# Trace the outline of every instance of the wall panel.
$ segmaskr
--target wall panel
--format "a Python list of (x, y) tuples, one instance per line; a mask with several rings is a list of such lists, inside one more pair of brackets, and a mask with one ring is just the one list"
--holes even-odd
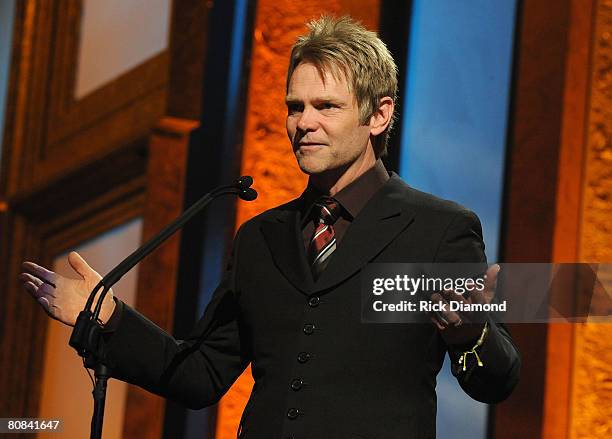
[(15, 54), (11, 68), (11, 94), (8, 103), (10, 110), (5, 129), (5, 147), (10, 150), (2, 177), (9, 196), (44, 185), (61, 177), (86, 163), (90, 163), (115, 151), (143, 141), (153, 125), (165, 110), (168, 57), (166, 50), (141, 62), (118, 77), (79, 100), (74, 97), (83, 4), (81, 0), (60, 0), (53, 2), (38, 0), (25, 0), (17, 3), (15, 35), (13, 49)]
[(171, 4), (170, 0), (131, 0), (127, 2), (119, 0), (108, 0), (101, 2), (94, 0), (83, 0), (77, 58), (76, 76), (73, 93), (77, 100), (165, 50), (168, 46), (170, 9)]
[(127, 222), (141, 214), (144, 201), (144, 183), (142, 179), (136, 178), (121, 186), (111, 189), (107, 193), (76, 206), (71, 210), (65, 210), (60, 206), (57, 210), (45, 209), (22, 210), (13, 208), (8, 218), (8, 228), (12, 235), (12, 241), (0, 243), (5, 248), (9, 249), (3, 262), (8, 275), (0, 304), (0, 309), (6, 317), (0, 321), (0, 357), (3, 361), (0, 383), (7, 398), (0, 398), (0, 412), (3, 416), (34, 417), (39, 413), (47, 329), (50, 321), (16, 279), (22, 260), (35, 261), (46, 267), (52, 267), (54, 258), (86, 241)]
[[(556, 261), (612, 262), (612, 229), (609, 224), (612, 213), (612, 139), (610, 77), (612, 51), (610, 41), (612, 29), (612, 5), (609, 1), (572, 1), (572, 20), (569, 39), (570, 49), (566, 71), (567, 84), (565, 92), (564, 123), (559, 171), (558, 203), (554, 247)], [(612, 433), (612, 390), (609, 384), (612, 379), (612, 341), (610, 324), (552, 324), (549, 331), (547, 381), (543, 438), (608, 438)]]
[[(42, 382), (42, 390), (40, 408), (38, 416), (42, 418), (62, 419), (64, 430), (60, 433), (38, 434), (44, 438), (65, 438), (88, 437), (90, 429), (90, 419), (92, 407), (92, 384), (83, 366), (81, 359), (68, 344), (72, 329), (54, 320), (49, 320), (46, 338)], [(110, 271), (117, 262), (137, 248), (140, 243), (142, 222), (140, 218), (106, 232), (95, 238), (74, 248), (89, 264), (93, 268), (101, 274)], [(106, 438), (121, 438), (122, 434), (127, 385), (119, 381), (110, 380), (107, 393), (104, 432)], [(113, 289), (116, 296), (129, 305), (134, 305), (136, 293), (137, 268), (122, 278)], [(67, 252), (55, 258), (52, 269), (57, 273), (70, 278), (78, 277), (67, 262)]]
[[(500, 247), (500, 262), (551, 262), (553, 255), (552, 247), (555, 225), (555, 211), (557, 207), (557, 169), (562, 126), (564, 81), (567, 52), (568, 32), (571, 14), (569, 0), (558, 1), (553, 9), (547, 0), (521, 1), (517, 12), (518, 19), (515, 43), (514, 63), (508, 134), (508, 153), (506, 160), (505, 188)], [(547, 362), (546, 351), (548, 327), (540, 324), (508, 325), (523, 360), (520, 380), (512, 395), (498, 408), (494, 409), (491, 426), (496, 438), (540, 437), (542, 433)]]
[[(23, 0), (16, 3), (16, 13), (13, 52), (4, 155), (0, 178), (0, 314), (7, 317), (0, 320), (0, 385), (6, 397), (0, 398), (0, 413), (4, 416), (35, 416), (39, 413), (44, 367), (44, 350), (48, 319), (19, 285), (17, 278), (22, 260), (33, 260), (49, 267), (56, 256), (136, 217), (143, 217), (143, 235), (148, 238), (182, 211), (187, 153), (192, 132), (198, 128), (197, 120), (162, 118), (165, 113), (199, 118), (209, 3), (198, 0), (162, 1), (166, 5), (172, 4), (172, 14), (166, 9), (161, 20), (171, 20), (172, 35), (163, 34), (170, 47), (142, 54), (140, 59), (114, 70), (115, 76), (78, 100), (74, 96), (83, 0)], [(180, 236), (176, 236), (138, 267), (143, 276), (139, 281), (137, 308), (165, 329), (172, 328)], [(160, 398), (128, 385), (123, 433), (124, 437), (162, 437), (165, 402)], [(151, 10), (133, 12), (142, 20)], [(169, 89), (173, 108), (165, 108)], [(144, 7), (150, 2), (130, 2)], [(173, 79), (169, 82), (169, 69)]]

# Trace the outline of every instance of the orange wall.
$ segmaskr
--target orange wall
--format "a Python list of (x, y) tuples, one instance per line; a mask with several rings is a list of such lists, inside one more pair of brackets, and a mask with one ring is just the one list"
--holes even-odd
[[(608, 91), (612, 85), (609, 69), (612, 52), (610, 37), (612, 30), (612, 11), (604, 2), (573, 0), (568, 54), (567, 59), (562, 138), (560, 154), (554, 248), (554, 262), (612, 262), (612, 139), (612, 96)], [(553, 324), (549, 326), (543, 437), (547, 439), (566, 438), (612, 438), (612, 325), (588, 323), (584, 324)]]

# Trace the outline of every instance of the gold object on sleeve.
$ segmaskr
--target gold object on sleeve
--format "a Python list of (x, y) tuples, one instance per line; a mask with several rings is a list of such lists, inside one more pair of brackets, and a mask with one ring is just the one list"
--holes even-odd
[(485, 322), (482, 332), (479, 338), (474, 346), (470, 350), (463, 352), (458, 361), (459, 364), (462, 365), (462, 370), (466, 372), (467, 359), (468, 355), (473, 354), (476, 358), (478, 366), (482, 367), (484, 364), (480, 358), (476, 349), (480, 347), (484, 342), (485, 339), (488, 332), (488, 322)]

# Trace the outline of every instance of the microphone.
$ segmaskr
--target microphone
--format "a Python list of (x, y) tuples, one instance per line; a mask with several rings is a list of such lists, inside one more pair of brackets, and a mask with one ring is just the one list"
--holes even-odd
[(250, 187), (252, 185), (253, 181), (252, 177), (248, 176), (242, 176), (235, 181), (235, 186), (241, 191), (237, 194), (240, 198), (246, 201), (252, 201), (256, 199), (258, 195), (254, 189)]
[[(204, 196), (186, 210), (178, 217), (147, 242), (127, 257), (105, 276), (92, 291), (84, 308), (80, 313), (73, 329), (69, 343), (81, 356), (85, 357), (95, 352), (101, 326), (97, 323), (103, 300), (109, 289), (125, 274), (178, 230), (182, 227), (214, 199), (222, 195), (233, 194), (246, 201), (254, 201), (257, 197), (257, 193), (251, 186), (254, 180), (249, 176), (240, 176), (233, 184), (219, 187)], [(102, 289), (93, 313), (91, 309), (96, 295)]]
[(250, 176), (240, 176), (235, 182), (236, 187), (240, 189), (245, 189), (250, 187), (253, 183), (253, 178)]
[[(101, 436), (107, 385), (107, 381), (112, 375), (111, 369), (104, 363), (102, 358), (98, 358), (97, 351), (101, 337), (102, 327), (98, 319), (104, 298), (110, 288), (126, 273), (145, 257), (160, 245), (204, 208), (210, 202), (221, 195), (234, 194), (247, 201), (253, 201), (257, 196), (257, 192), (250, 187), (254, 180), (249, 176), (242, 176), (230, 185), (220, 187), (205, 195), (154, 237), (126, 258), (105, 276), (91, 292), (83, 310), (79, 313), (68, 344), (84, 359), (85, 368), (93, 368), (95, 377), (93, 396), (94, 400), (94, 409), (92, 417), (90, 438), (99, 439)], [(91, 308), (96, 295), (102, 289), (95, 308), (92, 314)]]
[(241, 199), (247, 201), (252, 201), (256, 199), (258, 195), (256, 191), (255, 190), (251, 188), (247, 188), (242, 192), (238, 194)]

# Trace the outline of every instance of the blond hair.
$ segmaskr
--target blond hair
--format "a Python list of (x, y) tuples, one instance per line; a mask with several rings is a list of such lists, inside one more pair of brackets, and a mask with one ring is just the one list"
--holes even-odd
[[(380, 39), (375, 32), (369, 31), (359, 23), (347, 16), (336, 18), (328, 16), (323, 16), (318, 19), (310, 21), (307, 25), (309, 32), (299, 37), (292, 48), (286, 82), (287, 90), (291, 76), (299, 64), (305, 62), (313, 64), (321, 73), (327, 71), (337, 77), (338, 73), (342, 73), (355, 97), (359, 109), (360, 123), (367, 124), (371, 116), (378, 110), (381, 98), (388, 96), (395, 101), (397, 92), (397, 68), (392, 56), (386, 46)], [(387, 129), (374, 139), (374, 149), (377, 157), (385, 154), (390, 130), (396, 117), (393, 115)]]

